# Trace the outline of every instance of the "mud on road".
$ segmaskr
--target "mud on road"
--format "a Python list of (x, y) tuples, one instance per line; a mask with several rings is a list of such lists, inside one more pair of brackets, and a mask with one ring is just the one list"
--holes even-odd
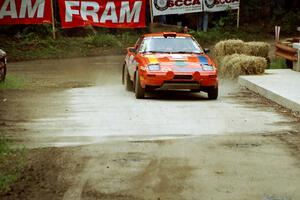
[(266, 136), (250, 135), (238, 136), (229, 135), (225, 136), (205, 136), (193, 138), (165, 140), (138, 140), (129, 142), (123, 141), (114, 141), (78, 147), (50, 148), (32, 150), (28, 164), (18, 182), (7, 192), (0, 195), (1, 199), (111, 199), (121, 200), (138, 199), (233, 199), (300, 199), (299, 189), (300, 179), (299, 160), (292, 156), (293, 149), (288, 148), (285, 142), (274, 136)]
[(10, 68), (11, 73), (24, 76), (28, 82), (24, 90), (16, 90), (0, 91), (1, 133), (15, 140), (18, 145), (25, 145), (29, 150), (26, 166), (17, 182), (8, 191), (0, 193), (0, 199), (114, 199), (118, 200), (179, 199), (230, 199), (295, 200), (300, 199), (300, 159), (299, 118), (288, 111), (248, 91), (239, 88), (235, 83), (222, 81), (221, 86), (221, 98), (217, 101), (207, 101), (205, 94), (180, 92), (156, 93), (149, 94), (147, 100), (135, 100), (133, 93), (126, 92), (121, 84), (122, 57), (111, 56), (80, 59), (54, 60), (13, 63)]

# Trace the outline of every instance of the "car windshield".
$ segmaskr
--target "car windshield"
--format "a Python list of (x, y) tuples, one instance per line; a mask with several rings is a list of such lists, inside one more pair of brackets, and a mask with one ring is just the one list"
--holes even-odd
[(195, 41), (190, 37), (170, 37), (166, 38), (162, 37), (146, 37), (141, 44), (139, 51), (139, 52), (144, 53), (148, 52), (167, 53), (203, 53), (203, 51)]

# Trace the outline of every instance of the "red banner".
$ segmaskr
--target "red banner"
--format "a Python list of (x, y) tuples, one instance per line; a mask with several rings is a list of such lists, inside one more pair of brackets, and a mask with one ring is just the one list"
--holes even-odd
[(0, 24), (35, 24), (50, 23), (52, 22), (51, 1), (52, 0), (0, 0)]
[(145, 12), (146, 0), (59, 0), (60, 13), (61, 19), (61, 24), (63, 28), (68, 28), (82, 26), (97, 26), (113, 28), (134, 28), (145, 27)]

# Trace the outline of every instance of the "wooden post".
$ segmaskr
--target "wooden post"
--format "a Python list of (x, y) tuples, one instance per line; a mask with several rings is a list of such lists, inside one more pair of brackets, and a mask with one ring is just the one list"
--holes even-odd
[(280, 31), (281, 27), (279, 26), (275, 26), (275, 42), (279, 42), (280, 40)]
[(152, 0), (149, 0), (150, 7), (150, 11), (151, 23), (153, 23), (153, 13)]
[(240, 5), (237, 11), (237, 29), (239, 29), (240, 23)]
[(56, 39), (56, 33), (55, 22), (54, 11), (53, 4), (53, 0), (51, 0), (51, 5), (52, 19), (52, 29), (53, 39)]

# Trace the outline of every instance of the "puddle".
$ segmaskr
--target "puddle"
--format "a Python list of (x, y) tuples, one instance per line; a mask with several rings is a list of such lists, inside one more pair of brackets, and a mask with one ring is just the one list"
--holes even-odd
[(223, 144), (226, 146), (232, 148), (253, 148), (257, 147), (262, 146), (262, 143), (234, 143), (230, 144)]
[(265, 200), (293, 200), (287, 197), (277, 197), (269, 196), (271, 197), (266, 197), (262, 199)]

